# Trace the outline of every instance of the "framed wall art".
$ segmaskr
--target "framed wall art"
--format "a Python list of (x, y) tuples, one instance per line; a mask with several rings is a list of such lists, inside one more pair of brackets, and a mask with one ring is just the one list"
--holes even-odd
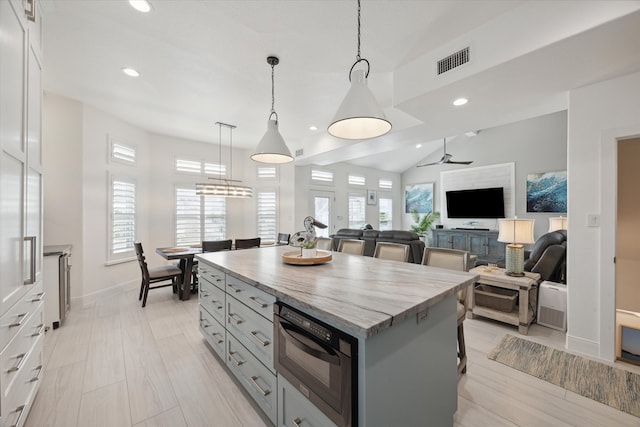
[(433, 198), (434, 192), (434, 183), (429, 183), (415, 184), (405, 185), (405, 213), (411, 213), (415, 211), (419, 213), (429, 213), (434, 211), (434, 202)]
[(559, 171), (554, 172), (533, 173), (527, 175), (527, 212), (532, 213), (567, 213), (567, 171)]
[(367, 204), (370, 205), (376, 205), (377, 203), (377, 192), (374, 190), (367, 190)]

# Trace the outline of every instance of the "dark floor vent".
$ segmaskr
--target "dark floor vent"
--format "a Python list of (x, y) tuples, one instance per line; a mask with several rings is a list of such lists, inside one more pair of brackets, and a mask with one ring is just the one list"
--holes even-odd
[(469, 62), (469, 47), (467, 47), (446, 57), (438, 61), (437, 68), (437, 74), (440, 75), (444, 73), (460, 66)]

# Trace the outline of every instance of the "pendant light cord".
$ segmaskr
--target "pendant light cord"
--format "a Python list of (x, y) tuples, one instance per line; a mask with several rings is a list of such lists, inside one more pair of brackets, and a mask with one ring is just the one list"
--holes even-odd
[(357, 51), (356, 60), (352, 66), (349, 72), (349, 81), (351, 81), (351, 75), (355, 66), (361, 62), (365, 62), (367, 66), (367, 70), (365, 76), (367, 79), (370, 71), (370, 65), (368, 60), (361, 57), (361, 5), (360, 0), (357, 0)]

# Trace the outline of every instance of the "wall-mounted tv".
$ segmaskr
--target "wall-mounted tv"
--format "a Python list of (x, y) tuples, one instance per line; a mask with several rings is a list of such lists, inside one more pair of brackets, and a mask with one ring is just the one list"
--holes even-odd
[(447, 218), (464, 218), (468, 219), (483, 218), (505, 218), (504, 197), (503, 187), (496, 187), (494, 188), (470, 189), (466, 190), (446, 191)]

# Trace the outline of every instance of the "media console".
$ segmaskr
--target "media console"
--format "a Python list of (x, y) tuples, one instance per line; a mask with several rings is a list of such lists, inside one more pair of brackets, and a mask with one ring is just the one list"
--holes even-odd
[(497, 241), (498, 231), (496, 230), (476, 229), (463, 229), (458, 228), (454, 229), (433, 229), (433, 245), (438, 247), (462, 250), (466, 251), (473, 255), (477, 256), (477, 264), (499, 263), (503, 262), (505, 257), (505, 244)]

